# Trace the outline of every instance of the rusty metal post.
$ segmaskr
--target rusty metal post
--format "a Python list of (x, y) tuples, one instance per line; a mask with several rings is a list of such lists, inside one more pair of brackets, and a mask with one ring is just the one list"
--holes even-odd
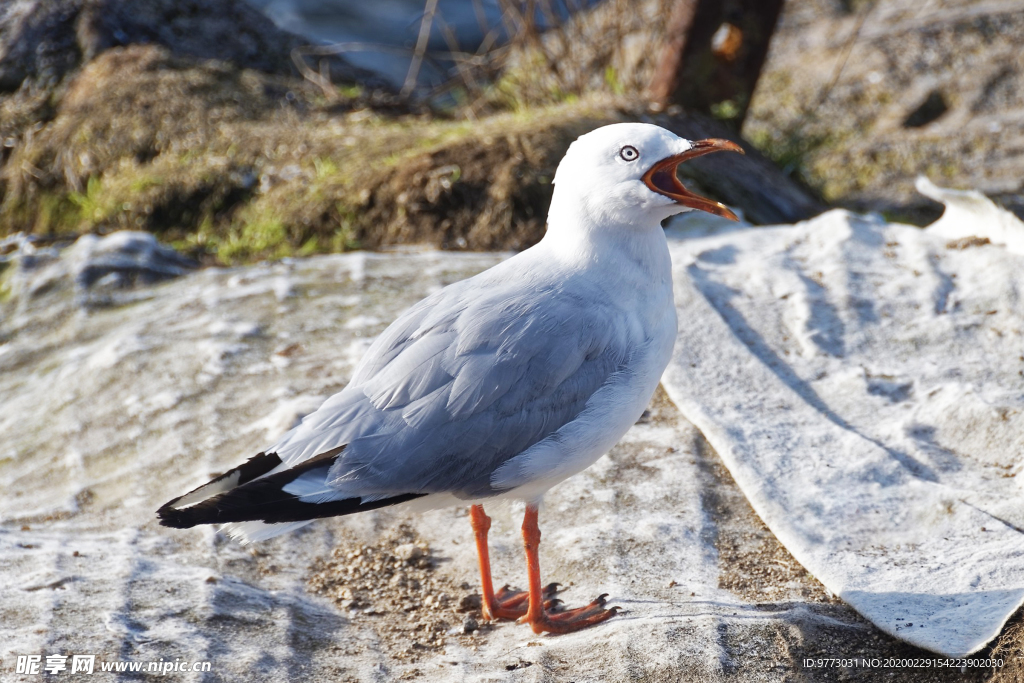
[(709, 114), (738, 130), (742, 123), (767, 54), (771, 36), (782, 9), (783, 0), (677, 0), (667, 23), (666, 39), (648, 95), (652, 108), (659, 112), (676, 103), (688, 110)]

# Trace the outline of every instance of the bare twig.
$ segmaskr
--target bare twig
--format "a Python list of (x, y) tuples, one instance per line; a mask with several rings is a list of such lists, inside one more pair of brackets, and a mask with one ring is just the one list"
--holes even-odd
[(838, 63), (827, 86), (823, 88), (814, 106), (815, 110), (825, 103), (839, 80), (866, 21), (868, 17), (877, 4), (877, 0), (874, 0), (861, 12), (854, 29), (844, 46), (844, 51), (841, 59)]
[(306, 47), (300, 47), (292, 50), (291, 55), (294, 64), (304, 78), (320, 88), (326, 98), (330, 101), (334, 101), (337, 97), (337, 93), (329, 78), (325, 80), (322, 73), (314, 70), (309, 67), (304, 58), (304, 54), (317, 54), (308, 51), (312, 48)]
[[(298, 47), (292, 50), (291, 55), (293, 62), (303, 77), (321, 89), (327, 98), (333, 101), (337, 99), (337, 92), (329, 76), (329, 69), (324, 60), (319, 63), (320, 71), (312, 69), (305, 61), (305, 56), (317, 56), (322, 57), (340, 54), (347, 52), (362, 52), (369, 51), (408, 56), (413, 52), (408, 48), (383, 43), (361, 42), (342, 42), (328, 45)], [(424, 54), (424, 59), (440, 70), (440, 66), (433, 57)]]
[(488, 34), (490, 30), (489, 22), (487, 20), (486, 13), (482, 4), (482, 0), (472, 0), (472, 5), (475, 17), (482, 34)]
[(508, 37), (510, 41), (523, 32), (525, 28), (522, 23), (522, 14), (511, 0), (498, 0), (498, 5), (502, 12), (501, 19), (502, 24), (505, 28)]
[(412, 60), (402, 89), (400, 93), (401, 97), (409, 97), (415, 90), (418, 80), (419, 73), (427, 47), (435, 13), (437, 8), (438, 0), (427, 0)]
[[(470, 92), (478, 88), (478, 84), (473, 77), (470, 65), (466, 60), (460, 59), (453, 59), (456, 71), (466, 87)], [(449, 54), (454, 56), (462, 53), (456, 36), (450, 25), (442, 19), (439, 14), (438, 19), (439, 27), (449, 49)]]
[[(339, 94), (331, 81), (329, 63), (322, 59), (316, 67), (309, 60), (352, 51), (372, 51), (410, 56), (410, 65), (399, 95), (406, 99), (432, 99), (458, 88), (465, 88), (470, 98), (469, 117), (478, 105), (493, 101), (490, 89), (512, 54), (523, 53), (534, 59), (544, 72), (520, 84), (524, 97), (545, 97), (553, 93), (578, 94), (585, 90), (593, 74), (604, 75), (623, 36), (640, 29), (643, 23), (630, 0), (614, 0), (620, 20), (594, 26), (572, 19), (566, 20), (560, 4), (554, 0), (497, 0), (502, 13), (495, 23), (489, 22), (482, 0), (472, 0), (477, 20), (485, 34), (475, 52), (463, 51), (451, 26), (443, 20), (438, 0), (425, 0), (416, 43), (412, 49), (370, 42), (347, 42), (330, 45), (304, 47), (293, 50), (292, 58), (303, 77), (322, 90), (329, 99), (336, 100)], [(421, 88), (420, 78), (424, 63), (429, 63), (445, 76), (440, 84)], [(436, 24), (448, 50), (429, 50), (430, 38)], [(578, 0), (565, 0), (565, 8), (579, 10), (584, 4)]]
[(488, 53), (497, 42), (500, 35), (501, 29), (500, 27), (494, 27), (486, 33), (476, 53), (478, 56)]

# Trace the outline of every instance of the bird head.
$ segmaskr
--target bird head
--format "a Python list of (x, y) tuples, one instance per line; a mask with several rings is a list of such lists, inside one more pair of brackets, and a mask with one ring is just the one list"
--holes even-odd
[(676, 176), (677, 167), (685, 161), (717, 151), (744, 152), (738, 144), (722, 139), (689, 141), (655, 125), (639, 123), (622, 123), (601, 127), (578, 138), (570, 147), (557, 169), (554, 180), (555, 190), (552, 202), (552, 219), (559, 215), (585, 215), (592, 221), (625, 225), (658, 224), (671, 215), (696, 209), (738, 221), (734, 213), (722, 204), (689, 191)]

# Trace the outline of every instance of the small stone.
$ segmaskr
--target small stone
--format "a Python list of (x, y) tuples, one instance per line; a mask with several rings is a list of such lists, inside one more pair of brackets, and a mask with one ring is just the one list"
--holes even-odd
[(519, 658), (510, 658), (505, 661), (505, 669), (508, 671), (512, 671), (532, 666), (532, 662), (527, 661)]
[(462, 612), (474, 611), (480, 609), (482, 604), (482, 599), (480, 595), (475, 593), (466, 596), (461, 599), (458, 610)]
[(468, 634), (472, 633), (478, 629), (479, 625), (477, 621), (472, 617), (468, 617), (464, 622), (462, 626), (462, 634)]
[(395, 550), (395, 556), (404, 561), (409, 562), (418, 559), (423, 556), (423, 549), (412, 543), (406, 543), (398, 546)]

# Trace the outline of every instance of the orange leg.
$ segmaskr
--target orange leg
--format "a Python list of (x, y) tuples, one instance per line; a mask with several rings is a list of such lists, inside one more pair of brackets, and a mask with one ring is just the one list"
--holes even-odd
[[(470, 518), (475, 537), (482, 585), (482, 614), (485, 619), (492, 620), (498, 618), (517, 619), (527, 613), (526, 603), (530, 594), (524, 591), (513, 591), (507, 586), (502, 587), (496, 594), (493, 588), (489, 559), (488, 536), (491, 520), (485, 513), (482, 505), (473, 505), (470, 509)], [(545, 587), (541, 592), (547, 606), (553, 606), (559, 601), (552, 599), (556, 592), (559, 584), (553, 583)]]
[(527, 505), (522, 529), (527, 560), (529, 583), (529, 605), (526, 613), (518, 621), (529, 623), (535, 633), (549, 632), (554, 633), (564, 633), (573, 632), (601, 622), (615, 615), (618, 607), (604, 609), (606, 594), (600, 596), (591, 603), (583, 607), (562, 612), (552, 613), (548, 608), (552, 605), (545, 604), (544, 595), (541, 585), (538, 550), (541, 536), (538, 524), (538, 509), (536, 505)]

